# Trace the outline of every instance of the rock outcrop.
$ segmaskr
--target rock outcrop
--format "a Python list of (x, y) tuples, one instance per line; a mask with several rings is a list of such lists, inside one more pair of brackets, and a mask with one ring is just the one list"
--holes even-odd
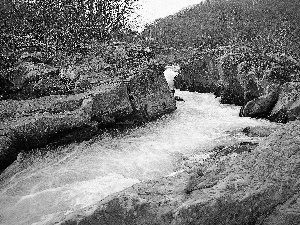
[[(250, 54), (245, 53), (239, 54), (235, 53), (231, 57), (224, 55), (221, 61), (221, 75), (223, 86), (229, 83), (228, 88), (224, 89), (233, 90), (232, 95), (235, 97), (244, 101), (240, 115), (243, 116), (258, 118), (266, 118), (272, 121), (281, 122), (286, 122), (294, 120), (298, 118), (297, 107), (297, 100), (299, 93), (299, 87), (298, 83), (299, 75), (298, 76), (299, 66), (296, 60), (285, 55), (276, 55), (268, 54), (264, 55)], [(231, 78), (232, 82), (227, 82), (228, 78)], [(225, 95), (230, 97), (230, 94)], [(228, 68), (234, 68), (229, 70)], [(229, 102), (233, 100), (229, 99)]]
[(288, 82), (276, 88), (276, 86), (271, 88), (271, 92), (265, 95), (259, 97), (249, 102), (241, 108), (240, 116), (245, 116), (259, 118), (267, 118), (272, 121), (286, 123), (286, 122), (295, 120), (300, 118), (300, 82)]
[(49, 76), (49, 74), (58, 72), (58, 68), (53, 67), (49, 65), (41, 63), (35, 63), (31, 61), (23, 61), (25, 62), (20, 62), (10, 71), (9, 76), (8, 78), (11, 83), (12, 84), (14, 89), (20, 89), (25, 87), (31, 81), (41, 79), (42, 77)]
[(279, 124), (275, 124), (277, 125), (274, 127), (257, 126), (255, 127), (247, 127), (242, 130), (243, 131), (241, 132), (250, 137), (266, 137), (270, 135), (272, 133), (277, 129), (279, 128)]
[(242, 107), (240, 112), (240, 116), (250, 117), (257, 118), (266, 118), (269, 114), (271, 110), (272, 110), (278, 99), (278, 93), (279, 93), (278, 89), (273, 89), (275, 90), (272, 90), (268, 93), (252, 100), (248, 102)]
[(150, 75), (131, 76), (123, 81), (126, 85), (131, 105), (133, 109), (133, 112), (130, 117), (131, 120), (136, 120), (141, 121), (146, 120), (151, 120), (163, 114), (168, 113), (175, 110), (176, 106), (175, 99), (173, 95), (170, 91), (167, 82), (164, 77), (162, 73), (154, 72)]
[[(149, 121), (163, 114), (168, 113), (176, 109), (175, 99), (169, 90), (162, 73), (153, 72), (148, 74), (142, 74), (129, 77), (125, 80), (113, 80), (96, 86), (83, 93), (68, 95), (52, 95), (30, 100), (6, 100), (0, 102), (0, 170), (5, 168), (16, 159), (19, 152), (21, 151), (43, 146), (77, 130), (87, 131), (86, 138), (89, 138), (105, 125), (129, 120), (133, 122)], [(77, 141), (78, 137), (73, 137), (73, 141)]]
[[(216, 95), (221, 97), (221, 103), (229, 104), (244, 105), (244, 103), (254, 99), (255, 98), (260, 96), (262, 91), (257, 81), (257, 74), (253, 71), (251, 71), (251, 66), (247, 60), (247, 56), (236, 50), (232, 52), (225, 49), (216, 49), (203, 53), (195, 53), (188, 62), (181, 67), (180, 75), (176, 77), (176, 87), (180, 89), (205, 93), (208, 92), (215, 93)], [(250, 49), (246, 49), (247, 52)]]
[(216, 93), (220, 90), (217, 82), (219, 77), (217, 66), (217, 62), (215, 58), (212, 54), (208, 53), (201, 53), (203, 54), (198, 54), (195, 58), (185, 65), (181, 65), (180, 74), (175, 77), (175, 88), (183, 90), (194, 91), (202, 93), (209, 93), (207, 92)]
[(278, 122), (285, 122), (300, 119), (300, 82), (289, 82), (282, 85), (279, 95), (278, 101), (277, 101), (275, 106), (273, 107), (269, 117), (272, 120)]
[(299, 62), (292, 57), (284, 54), (260, 53), (249, 47), (243, 46), (224, 46), (202, 52), (198, 50), (190, 54), (182, 64), (180, 73), (176, 78), (175, 86), (180, 89), (201, 92), (210, 92), (220, 96), (221, 103), (226, 104), (233, 104), (243, 106), (241, 110), (240, 116), (244, 116), (258, 118), (264, 118), (278, 122), (285, 122), (294, 120), (299, 118), (299, 101), (298, 97), (299, 93), (299, 74), (300, 69)]
[(230, 54), (225, 54), (219, 59), (219, 63), (218, 67), (219, 71), (219, 82), (221, 85), (221, 103), (230, 104), (243, 105), (244, 103), (244, 91), (241, 79), (241, 77), (239, 77), (239, 72), (238, 68), (241, 56), (239, 54), (229, 53)]
[(267, 137), (252, 151), (243, 151), (239, 154), (235, 153), (204, 162), (201, 166), (196, 166), (193, 173), (182, 172), (173, 176), (141, 183), (109, 197), (95, 205), (79, 212), (68, 215), (60, 224), (104, 224), (132, 224), (165, 224), (181, 225), (188, 224), (227, 224), (256, 224), (275, 225), (284, 224), (289, 225), (296, 224), (300, 221), (299, 212), (299, 174), (300, 152), (300, 121), (295, 121), (283, 126)]
[(97, 43), (84, 47), (80, 47), (72, 53), (63, 51), (57, 52), (48, 51), (49, 49), (25, 47), (17, 51), (10, 52), (11, 58), (5, 65), (1, 64), (0, 85), (0, 122), (0, 172), (16, 159), (19, 152), (51, 144), (61, 144), (67, 142), (84, 140), (89, 138), (105, 126), (116, 124), (130, 124), (148, 121), (176, 109), (175, 99), (169, 88), (163, 74), (165, 67), (161, 63), (151, 60), (154, 56), (152, 52), (140, 45), (123, 42), (109, 42), (105, 43)]

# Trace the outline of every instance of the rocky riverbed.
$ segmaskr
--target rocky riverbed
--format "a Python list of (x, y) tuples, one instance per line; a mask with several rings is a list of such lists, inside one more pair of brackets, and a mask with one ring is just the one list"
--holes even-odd
[[(34, 151), (24, 152), (18, 155), (18, 159), (3, 172), (0, 177), (0, 207), (1, 223), (21, 225), (30, 224), (51, 224), (64, 221), (68, 215), (97, 204), (109, 196), (138, 183), (160, 182), (168, 178), (173, 179), (174, 187), (168, 187), (175, 190), (181, 181), (187, 197), (194, 192), (195, 185), (187, 185), (190, 176), (194, 177), (205, 172), (200, 169), (203, 163), (224, 157), (235, 152), (243, 154), (248, 152), (255, 148), (259, 141), (271, 132), (269, 128), (275, 129), (277, 125), (264, 120), (260, 120), (244, 117), (239, 117), (239, 107), (230, 105), (223, 105), (219, 103), (220, 100), (211, 94), (204, 94), (176, 91), (176, 95), (186, 100), (177, 103), (177, 110), (158, 119), (133, 128), (113, 130), (97, 135), (90, 140), (51, 148), (41, 148)], [(176, 179), (179, 174), (186, 174), (186, 182), (180, 178)], [(146, 186), (144, 191), (151, 193), (151, 187), (148, 192)], [(250, 127), (261, 126), (254, 130)]]
[(184, 170), (171, 176), (140, 183), (107, 198), (95, 205), (75, 214), (71, 214), (60, 224), (181, 224), (262, 224), (266, 225), (273, 224), (300, 224), (299, 209), (299, 193), (300, 131), (300, 122), (296, 121), (270, 129), (262, 128), (247, 128), (242, 131), (253, 137), (258, 135), (262, 138), (256, 148), (254, 144), (241, 144), (231, 148), (226, 154), (213, 153), (207, 160), (198, 162), (189, 158), (190, 170)]

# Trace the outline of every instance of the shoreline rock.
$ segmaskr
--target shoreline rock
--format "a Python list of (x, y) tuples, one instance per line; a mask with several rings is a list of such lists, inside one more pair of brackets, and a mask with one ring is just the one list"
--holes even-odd
[(296, 120), (300, 118), (300, 82), (287, 82), (277, 88), (273, 88), (268, 94), (261, 96), (253, 100), (248, 102), (245, 106), (241, 107), (240, 116), (252, 117), (257, 118), (266, 118), (273, 122), (287, 123), (287, 122)]
[(284, 123), (298, 119), (300, 106), (299, 93), (299, 64), (292, 56), (267, 53), (259, 53), (248, 47), (227, 46), (225, 47), (220, 47), (203, 51), (199, 49), (186, 58), (183, 64), (179, 74), (175, 79), (175, 87), (182, 90), (196, 91), (202, 93), (213, 93), (220, 98), (222, 104), (234, 104), (242, 107), (240, 112), (240, 116), (259, 118), (264, 118), (274, 122), (279, 122)]
[(272, 90), (271, 92), (254, 99), (248, 102), (241, 108), (240, 112), (240, 116), (258, 118), (267, 118), (270, 112), (273, 108), (278, 100), (278, 91), (276, 90)]
[(282, 85), (279, 95), (278, 100), (270, 113), (269, 118), (274, 121), (279, 122), (285, 122), (300, 119), (300, 82), (289, 82)]
[(218, 83), (219, 77), (217, 65), (217, 61), (213, 54), (207, 52), (205, 53), (201, 53), (197, 54), (197, 56), (187, 63), (181, 66), (179, 76), (175, 76), (175, 88), (182, 90), (187, 90), (191, 92), (208, 93), (206, 92), (219, 93), (219, 87)]
[(85, 133), (85, 137), (89, 138), (96, 134), (98, 130), (110, 124), (123, 121), (142, 122), (152, 120), (166, 113), (170, 113), (176, 109), (176, 103), (174, 97), (168, 88), (167, 83), (164, 79), (163, 75), (158, 72), (153, 72), (146, 75), (142, 74), (130, 77), (125, 80), (112, 80), (108, 83), (102, 84), (82, 93), (71, 95), (53, 95), (30, 100), (5, 100), (0, 102), (0, 170), (4, 169), (16, 159), (19, 152), (26, 151), (49, 144), (54, 140), (59, 143), (59, 139), (64, 139), (67, 135), (74, 134), (67, 139), (70, 141), (78, 139), (77, 133), (81, 130)]

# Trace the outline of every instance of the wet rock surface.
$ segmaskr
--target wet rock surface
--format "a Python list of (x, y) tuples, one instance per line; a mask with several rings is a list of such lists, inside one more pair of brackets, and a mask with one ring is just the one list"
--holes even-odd
[(80, 132), (85, 133), (84, 137), (89, 138), (96, 133), (101, 127), (118, 122), (127, 121), (138, 122), (151, 120), (159, 116), (172, 111), (176, 109), (175, 99), (168, 89), (167, 84), (162, 74), (154, 72), (146, 75), (143, 74), (129, 77), (125, 80), (112, 80), (96, 86), (82, 93), (70, 95), (54, 95), (28, 100), (5, 100), (0, 102), (0, 170), (4, 169), (16, 159), (19, 152), (23, 150), (27, 151), (34, 148), (43, 146), (53, 141), (58, 142), (59, 139), (65, 139), (71, 141), (82, 140)]
[(175, 85), (178, 89), (200, 92), (208, 92), (213, 93), (220, 98), (221, 103), (226, 104), (233, 104), (242, 106), (240, 116), (268, 119), (272, 121), (285, 123), (299, 118), (299, 63), (291, 57), (284, 55), (270, 54), (260, 55), (254, 52), (249, 47), (243, 47), (239, 48), (224, 48), (214, 49), (206, 52), (196, 51), (182, 67), (177, 77), (175, 77)]
[(218, 81), (219, 77), (216, 58), (212, 54), (208, 53), (199, 53), (195, 59), (185, 65), (182, 65), (180, 71), (180, 75), (175, 77), (175, 84), (176, 88), (183, 90), (193, 91), (203, 93), (209, 93), (207, 92), (218, 93), (219, 89), (217, 81)]
[(265, 127), (261, 126), (253, 127), (247, 127), (242, 130), (242, 132), (246, 134), (247, 136), (252, 137), (267, 137), (281, 127), (279, 126), (281, 125), (276, 125), (278, 126), (270, 127)]
[(207, 160), (198, 166), (191, 172), (185, 171), (173, 176), (141, 183), (109, 197), (95, 205), (76, 214), (71, 214), (60, 224), (285, 224), (297, 224), (299, 212), (298, 202), (299, 192), (299, 183), (300, 141), (299, 137), (300, 127), (300, 121), (288, 123), (270, 134), (255, 148), (251, 143), (248, 147), (252, 150), (231, 153), (227, 155)]
[(242, 116), (258, 118), (266, 118), (269, 114), (272, 109), (276, 103), (278, 99), (278, 92), (279, 91), (275, 90), (267, 94), (254, 99), (246, 103), (246, 105), (241, 108), (240, 116), (241, 115)]
[(279, 122), (285, 122), (295, 120), (300, 118), (300, 82), (288, 82), (283, 85), (279, 94), (278, 100), (276, 104), (272, 110), (270, 115), (269, 117), (273, 120)]
[(248, 142), (242, 142), (237, 144), (228, 146), (219, 146), (215, 148), (212, 150), (213, 154), (213, 157), (218, 158), (223, 157), (221, 156), (226, 156), (233, 153), (240, 154), (244, 152), (250, 152), (254, 150), (258, 145), (258, 143)]

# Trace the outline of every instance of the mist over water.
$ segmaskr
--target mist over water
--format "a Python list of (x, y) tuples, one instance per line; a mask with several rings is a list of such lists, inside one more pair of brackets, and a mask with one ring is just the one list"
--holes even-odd
[(248, 126), (269, 125), (268, 121), (238, 117), (239, 107), (219, 104), (219, 100), (211, 94), (204, 94), (184, 92), (177, 90), (175, 94), (183, 98), (186, 102), (177, 102), (178, 109), (173, 113), (139, 127), (135, 128), (108, 131), (89, 141), (71, 144), (47, 153), (41, 150), (28, 155), (17, 164), (16, 174), (11, 176), (9, 172), (4, 172), (0, 181), (0, 224), (10, 225), (27, 224), (47, 224), (47, 221), (55, 219), (59, 220), (71, 212), (93, 204), (111, 194), (122, 190), (136, 183), (146, 180), (168, 175), (176, 170), (178, 162), (184, 157), (205, 155), (208, 150), (219, 144), (225, 144), (235, 141), (225, 132)]

